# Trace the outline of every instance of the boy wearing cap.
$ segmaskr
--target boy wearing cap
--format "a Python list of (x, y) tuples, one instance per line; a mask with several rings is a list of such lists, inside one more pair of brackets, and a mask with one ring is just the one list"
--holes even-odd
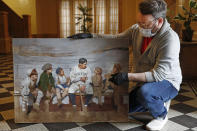
[(22, 88), (21, 92), (22, 98), (22, 111), (26, 111), (26, 106), (28, 106), (27, 114), (29, 114), (30, 113), (33, 106), (34, 101), (35, 101), (35, 105), (34, 103), (35, 108), (38, 107), (39, 107), (40, 101), (43, 96), (43, 92), (38, 89), (36, 84), (37, 80), (38, 74), (36, 70), (37, 69), (29, 69), (27, 72), (27, 76), (22, 82)]
[[(55, 83), (54, 79), (52, 75), (52, 65), (50, 63), (46, 63), (46, 64), (42, 66), (42, 69), (43, 71), (41, 75), (38, 83), (38, 88), (43, 92), (45, 99), (46, 97), (45, 103), (48, 107), (50, 101), (47, 99), (50, 99), (51, 100), (55, 93)], [(46, 109), (47, 111), (47, 108)]]

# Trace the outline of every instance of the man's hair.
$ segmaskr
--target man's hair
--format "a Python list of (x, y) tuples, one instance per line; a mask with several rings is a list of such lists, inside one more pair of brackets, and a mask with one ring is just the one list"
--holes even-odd
[(158, 17), (166, 18), (167, 6), (166, 2), (163, 0), (146, 0), (142, 1), (139, 5), (139, 9), (141, 13), (141, 14), (146, 15), (150, 14), (155, 18), (160, 18)]
[(83, 58), (80, 58), (79, 60), (79, 64), (82, 64), (87, 63), (87, 59)]

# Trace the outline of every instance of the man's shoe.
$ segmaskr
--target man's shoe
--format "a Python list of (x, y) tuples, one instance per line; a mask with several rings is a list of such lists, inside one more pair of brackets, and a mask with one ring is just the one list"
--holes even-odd
[(169, 111), (171, 100), (168, 101), (164, 103), (164, 107), (166, 108), (167, 112)]
[(166, 116), (167, 117), (163, 118), (160, 117), (156, 119), (151, 120), (146, 126), (146, 129), (152, 131), (157, 130), (161, 130), (167, 122), (168, 121), (168, 117)]

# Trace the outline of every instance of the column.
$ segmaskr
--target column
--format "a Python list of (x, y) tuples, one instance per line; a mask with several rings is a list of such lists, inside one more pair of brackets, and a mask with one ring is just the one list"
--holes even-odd
[(0, 54), (7, 54), (11, 53), (11, 48), (12, 50), (11, 44), (11, 40), (9, 36), (8, 29), (8, 13), (4, 11), (0, 11)]
[(31, 16), (29, 15), (23, 15), (24, 29), (24, 37), (27, 38), (31, 38), (32, 37), (31, 30)]

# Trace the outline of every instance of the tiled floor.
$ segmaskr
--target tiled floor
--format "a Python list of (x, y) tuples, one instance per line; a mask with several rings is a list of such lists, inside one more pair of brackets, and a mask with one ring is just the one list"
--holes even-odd
[[(14, 123), (14, 109), (13, 111), (14, 106), (13, 93), (14, 89), (13, 84), (13, 69), (12, 56), (6, 56), (0, 55), (0, 131), (8, 130), (19, 131), (76, 131), (118, 131), (122, 130), (133, 131), (145, 131), (144, 125), (148, 122), (143, 117), (144, 121), (137, 121), (141, 119), (137, 115), (138, 120), (132, 120), (128, 123), (109, 123), (105, 122), (101, 123), (52, 123), (46, 124), (48, 123), (18, 124)], [(182, 86), (178, 96), (172, 101), (170, 110), (168, 114), (169, 120), (168, 122), (162, 131), (197, 131), (197, 98), (190, 87), (191, 84), (189, 82), (185, 82)]]

